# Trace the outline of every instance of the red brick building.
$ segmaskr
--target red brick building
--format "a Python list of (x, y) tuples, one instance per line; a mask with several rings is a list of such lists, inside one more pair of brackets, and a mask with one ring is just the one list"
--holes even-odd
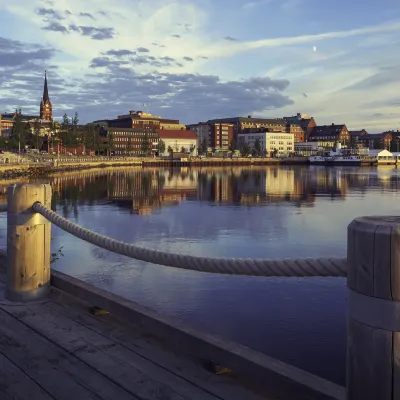
[(225, 150), (228, 150), (230, 143), (234, 136), (234, 128), (233, 124), (229, 123), (220, 123), (209, 123), (210, 129), (209, 147)]

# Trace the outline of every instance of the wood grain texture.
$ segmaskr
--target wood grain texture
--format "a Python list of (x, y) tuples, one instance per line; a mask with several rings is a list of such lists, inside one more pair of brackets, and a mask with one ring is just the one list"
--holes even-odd
[(366, 295), (373, 296), (374, 294), (374, 258), (375, 232), (377, 225), (370, 221), (366, 222), (361, 218), (354, 220), (348, 227), (348, 277), (348, 287), (355, 291)]
[(392, 332), (382, 330), (368, 327), (350, 319), (347, 340), (347, 400), (394, 400), (397, 398), (392, 397), (392, 371), (393, 367), (392, 358)]
[(28, 298), (30, 293), (37, 291), (45, 293), (50, 280), (50, 260), (51, 226), (40, 215), (33, 212), (32, 206), (37, 200), (50, 207), (51, 201), (51, 185), (37, 184), (10, 185), (8, 189), (7, 248), (8, 257), (7, 280), (7, 295), (10, 300), (17, 300), (19, 296)]
[(123, 389), (79, 360), (74, 356), (67, 353), (54, 344), (2, 310), (0, 310), (0, 352), (16, 366), (54, 398), (58, 400), (85, 399), (105, 399), (112, 400), (117, 399), (130, 400), (139, 398), (128, 393)]
[(397, 227), (393, 227), (391, 238), (391, 293), (394, 300), (400, 301), (400, 226), (395, 226)]
[(51, 309), (40, 306), (29, 306), (29, 312), (23, 309), (19, 311), (16, 307), (9, 307), (8, 311), (31, 328), (45, 337), (64, 350), (73, 355), (99, 373), (105, 376), (128, 392), (141, 398), (160, 400), (167, 398), (171, 400), (183, 400), (189, 398), (195, 400), (215, 400), (216, 397), (182, 379), (116, 343), (104, 336), (97, 333)]
[(53, 398), (27, 375), (22, 370), (17, 367), (2, 354), (0, 352), (0, 398), (4, 399), (6, 395), (15, 400), (24, 400), (28, 399), (43, 400), (52, 400)]
[(117, 319), (111, 314), (104, 316), (93, 316), (90, 312), (90, 305), (81, 302), (73, 297), (64, 294), (57, 302), (49, 302), (45, 306), (59, 313), (108, 338), (116, 343), (161, 367), (184, 380), (198, 387), (204, 388), (208, 392), (222, 399), (237, 400), (259, 400), (267, 398), (267, 394), (261, 397), (245, 387), (241, 381), (241, 385), (235, 376), (220, 376), (211, 374), (205, 369), (202, 361), (197, 358), (193, 358), (178, 349), (173, 350), (158, 339), (144, 331), (136, 325), (126, 323)]
[(392, 235), (393, 227), (388, 224), (383, 225), (378, 225), (375, 230), (374, 253), (374, 258), (373, 256), (374, 264), (373, 275), (374, 291), (373, 295), (376, 297), (390, 300), (392, 299), (391, 280), (391, 258)]

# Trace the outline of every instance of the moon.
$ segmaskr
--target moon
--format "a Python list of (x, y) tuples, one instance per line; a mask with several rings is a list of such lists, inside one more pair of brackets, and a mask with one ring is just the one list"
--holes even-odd
[(316, 52), (317, 48), (316, 46), (313, 46), (313, 52)]

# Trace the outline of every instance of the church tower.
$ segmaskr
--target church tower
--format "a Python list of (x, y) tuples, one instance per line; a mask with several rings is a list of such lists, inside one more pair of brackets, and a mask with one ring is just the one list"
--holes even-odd
[(51, 121), (52, 119), (52, 104), (50, 100), (48, 92), (47, 75), (47, 71), (45, 71), (45, 75), (44, 88), (42, 100), (40, 106), (40, 118), (43, 120)]

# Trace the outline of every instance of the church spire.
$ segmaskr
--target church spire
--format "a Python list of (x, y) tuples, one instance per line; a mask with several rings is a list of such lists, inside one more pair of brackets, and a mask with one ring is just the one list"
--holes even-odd
[(43, 103), (49, 102), (50, 101), (48, 92), (47, 75), (47, 70), (45, 70), (45, 79), (44, 84), (43, 99)]
[(40, 106), (40, 118), (43, 120), (51, 121), (52, 119), (52, 105), (49, 96), (48, 90), (47, 75), (47, 71), (45, 71), (45, 77), (44, 84), (43, 97)]

